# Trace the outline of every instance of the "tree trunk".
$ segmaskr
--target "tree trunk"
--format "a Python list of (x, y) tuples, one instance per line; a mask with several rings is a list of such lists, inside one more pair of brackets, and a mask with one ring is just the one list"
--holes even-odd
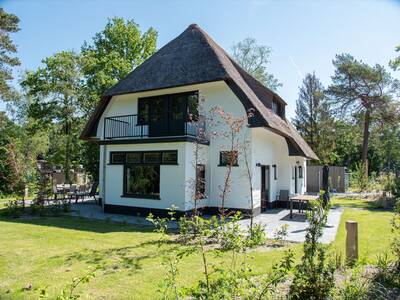
[(368, 152), (369, 132), (369, 128), (370, 124), (371, 114), (370, 108), (367, 108), (365, 112), (364, 125), (363, 139), (362, 156), (362, 164), (364, 168), (365, 174), (367, 177), (368, 175)]

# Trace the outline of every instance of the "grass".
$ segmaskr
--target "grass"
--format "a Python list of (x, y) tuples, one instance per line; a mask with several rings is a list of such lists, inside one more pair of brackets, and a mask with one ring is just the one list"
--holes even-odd
[(389, 251), (393, 235), (391, 231), (391, 221), (393, 217), (393, 212), (377, 208), (378, 206), (375, 202), (364, 199), (344, 198), (335, 198), (331, 201), (333, 206), (340, 206), (345, 208), (341, 220), (335, 242), (333, 243), (333, 247), (337, 253), (342, 253), (343, 257), (345, 254), (346, 233), (345, 222), (349, 220), (356, 221), (358, 222), (359, 235), (359, 257), (361, 262), (366, 263), (375, 263), (378, 255), (382, 254)]
[[(157, 289), (164, 276), (162, 261), (163, 254), (173, 250), (177, 245), (172, 243), (159, 249), (157, 242), (158, 235), (149, 228), (69, 217), (25, 218), (13, 219), (0, 217), (0, 299), (37, 299), (38, 291), (34, 290), (47, 285), (50, 299), (55, 298), (60, 292), (74, 277), (81, 276), (97, 268), (96, 276), (91, 282), (77, 289), (83, 299), (99, 298), (110, 299), (153, 299), (158, 297)], [(393, 213), (372, 208), (362, 200), (333, 199), (332, 203), (345, 208), (336, 240), (333, 244), (333, 250), (344, 253), (345, 246), (345, 231), (344, 224), (346, 220), (355, 220), (359, 222), (360, 253), (365, 262), (375, 260), (377, 254), (387, 250), (390, 244), (390, 223)], [(194, 254), (183, 259), (180, 265), (179, 284), (192, 287), (202, 276), (201, 258)], [(252, 266), (256, 273), (265, 272), (282, 257), (285, 249), (280, 248), (268, 251), (254, 251), (250, 253)], [(302, 244), (291, 246), (299, 260), (302, 250)], [(218, 265), (229, 257), (224, 256), (218, 258), (210, 255), (213, 262)], [(25, 292), (23, 288), (32, 284), (32, 289)]]
[[(162, 252), (170, 251), (175, 245), (170, 245), (165, 249), (159, 249), (156, 243), (158, 236), (147, 228), (102, 222), (69, 217), (51, 217), (26, 220), (20, 219), (0, 219), (0, 229), (2, 240), (0, 244), (0, 299), (37, 299), (38, 292), (33, 289), (48, 286), (49, 298), (53, 298), (75, 277), (80, 276), (98, 267), (95, 279), (78, 289), (82, 294), (83, 299), (103, 297), (107, 299), (154, 299), (157, 295), (158, 284), (162, 281), (164, 275), (162, 263)], [(200, 256), (192, 255), (183, 259), (180, 269), (180, 281), (184, 286), (192, 285), (198, 280), (202, 273)], [(283, 256), (283, 249), (264, 252), (251, 252), (251, 262), (256, 272), (264, 272)], [(217, 264), (228, 257), (216, 258), (212, 257), (213, 261)], [(23, 287), (32, 285), (33, 290), (24, 292)], [(301, 246), (297, 245), (293, 248), (299, 256)]]

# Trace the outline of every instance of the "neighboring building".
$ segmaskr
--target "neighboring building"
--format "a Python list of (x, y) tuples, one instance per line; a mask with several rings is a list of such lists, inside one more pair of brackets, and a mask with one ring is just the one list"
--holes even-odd
[[(226, 174), (226, 160), (230, 158), (227, 149), (228, 141), (221, 137), (211, 138), (201, 142), (200, 160), (196, 169), (193, 163), (197, 127), (187, 119), (189, 114), (196, 115), (199, 95), (204, 99), (203, 111), (208, 112), (216, 106), (238, 117), (245, 116), (250, 109), (254, 110), (254, 116), (248, 119), (248, 124), (241, 132), (249, 142), (249, 159), (252, 172), (255, 207), (255, 213), (276, 206), (276, 199), (280, 190), (289, 190), (290, 194), (304, 194), (306, 185), (306, 159), (319, 159), (285, 117), (285, 101), (260, 83), (245, 71), (197, 25), (190, 25), (183, 33), (163, 47), (122, 80), (105, 93), (82, 134), (83, 139), (100, 143), (100, 167), (99, 186), (105, 212), (128, 213), (162, 213), (173, 205), (181, 212), (194, 210), (192, 182), (197, 175), (205, 179), (205, 199), (198, 201), (198, 206), (209, 212), (215, 211), (221, 205), (220, 192)], [(232, 187), (225, 206), (232, 209), (246, 211), (250, 209), (249, 185), (243, 155), (239, 152), (232, 176)], [(226, 130), (226, 128), (213, 128), (213, 123), (205, 121), (206, 132)]]

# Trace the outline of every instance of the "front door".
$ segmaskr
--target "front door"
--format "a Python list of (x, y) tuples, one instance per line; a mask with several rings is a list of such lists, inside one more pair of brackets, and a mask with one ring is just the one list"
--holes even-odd
[(267, 209), (270, 196), (270, 167), (268, 166), (261, 166), (261, 210), (264, 211)]

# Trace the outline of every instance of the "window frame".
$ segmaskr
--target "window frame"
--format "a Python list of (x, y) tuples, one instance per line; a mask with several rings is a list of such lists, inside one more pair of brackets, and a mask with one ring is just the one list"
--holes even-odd
[(277, 180), (277, 165), (275, 164), (273, 165), (272, 165), (274, 177), (274, 180)]
[[(220, 151), (219, 156), (219, 165), (217, 166), (228, 166), (237, 167), (239, 166), (238, 161), (239, 160), (238, 158), (239, 156), (238, 151), (234, 150), (234, 151), (227, 150), (229, 151)], [(222, 163), (222, 156), (226, 153), (231, 153), (229, 152), (237, 153), (235, 154), (236, 158), (236, 163), (231, 164), (231, 165), (228, 163)]]
[[(205, 164), (197, 164), (196, 167), (196, 182), (195, 186), (196, 200), (201, 200), (206, 199), (206, 168)], [(200, 172), (202, 172), (204, 173), (204, 177), (201, 179), (203, 180), (201, 189), (203, 190), (199, 193), (199, 187), (200, 183), (198, 181)], [(201, 195), (202, 196), (201, 198), (197, 198), (197, 195)], [(203, 169), (199, 171), (199, 167)]]
[(298, 166), (298, 178), (300, 179), (301, 177), (301, 180), (304, 176), (303, 175), (303, 167), (302, 166)]
[[(151, 150), (147, 151), (141, 150), (143, 151), (110, 151), (109, 156), (109, 165), (127, 165), (125, 164), (132, 165), (178, 165), (178, 150)], [(156, 152), (160, 153), (160, 160), (161, 161), (152, 163), (146, 162), (144, 160), (145, 153), (152, 153), (152, 152), (156, 153)], [(127, 159), (127, 154), (129, 154), (130, 153), (141, 153), (141, 162), (137, 163), (128, 162)], [(172, 162), (165, 163), (163, 160), (163, 154), (166, 153), (174, 153), (172, 152), (176, 153), (176, 163)], [(122, 162), (113, 162), (113, 155), (116, 154), (123, 154), (124, 156), (124, 161)]]
[[(161, 200), (160, 195), (160, 190), (161, 184), (160, 179), (161, 169), (159, 164), (124, 164), (123, 169), (123, 193), (121, 197), (126, 198), (146, 199)], [(154, 195), (136, 194), (127, 193), (127, 170), (128, 168), (137, 167), (143, 167), (146, 166), (158, 167), (158, 195)]]

